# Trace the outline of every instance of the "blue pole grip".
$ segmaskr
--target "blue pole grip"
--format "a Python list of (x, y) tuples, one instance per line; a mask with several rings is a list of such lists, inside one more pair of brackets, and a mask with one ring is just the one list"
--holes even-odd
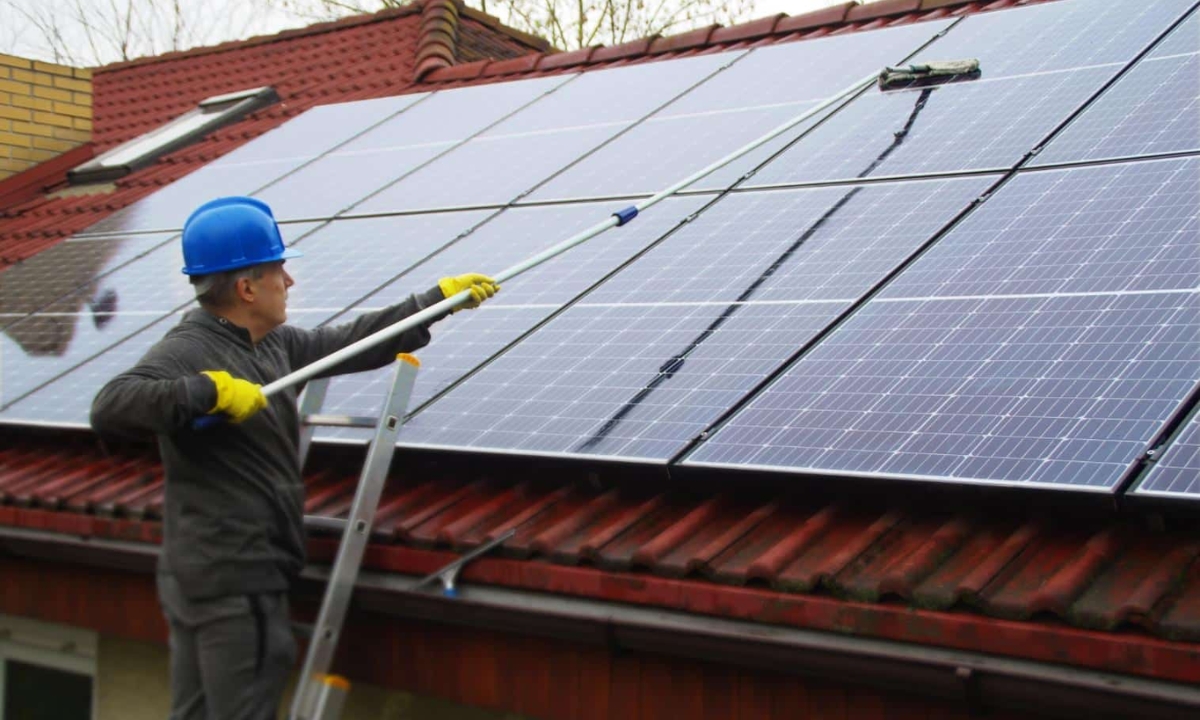
[(630, 206), (612, 214), (619, 219), (617, 225), (619, 227), (634, 219), (638, 214), (638, 210), (636, 206)]
[(193, 420), (192, 425), (192, 430), (204, 430), (225, 422), (225, 417), (221, 414), (211, 414), (202, 416)]

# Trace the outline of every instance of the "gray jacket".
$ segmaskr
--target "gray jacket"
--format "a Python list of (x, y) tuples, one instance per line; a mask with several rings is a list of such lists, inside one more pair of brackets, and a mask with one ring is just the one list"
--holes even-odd
[[(91, 425), (99, 434), (132, 437), (157, 436), (166, 476), (163, 547), (158, 571), (174, 575), (189, 599), (283, 591), (305, 563), (305, 537), (302, 523), (304, 492), (298, 458), (299, 419), (296, 398), (300, 388), (289, 388), (272, 396), (267, 407), (241, 424), (226, 423), (196, 432), (190, 424), (216, 405), (215, 385), (201, 370), (225, 370), (234, 376), (264, 385), (443, 299), (437, 287), (391, 307), (364, 315), (348, 324), (309, 331), (284, 324), (253, 344), (248, 331), (200, 309), (189, 312), (134, 367), (106, 383), (92, 403)], [(390, 364), (397, 353), (415, 350), (430, 342), (427, 325), (414, 329), (342, 363), (326, 375), (363, 371)]]

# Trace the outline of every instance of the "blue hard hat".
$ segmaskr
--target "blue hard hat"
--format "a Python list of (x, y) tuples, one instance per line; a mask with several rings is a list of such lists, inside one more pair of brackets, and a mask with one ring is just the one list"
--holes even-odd
[(301, 251), (285, 248), (271, 208), (265, 203), (255, 198), (237, 196), (219, 198), (203, 204), (193, 212), (185, 223), (182, 240), (184, 261), (183, 273), (189, 275), (201, 275), (227, 271), (302, 256)]

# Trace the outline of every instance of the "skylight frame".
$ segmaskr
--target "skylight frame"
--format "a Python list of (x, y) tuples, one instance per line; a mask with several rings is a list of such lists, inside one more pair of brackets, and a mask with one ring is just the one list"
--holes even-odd
[(197, 107), (150, 131), (128, 141), (69, 171), (68, 178), (72, 185), (112, 181), (148, 165), (161, 156), (193, 143), (220, 127), (240, 119), (250, 113), (280, 101), (274, 87), (264, 86), (206, 98)]

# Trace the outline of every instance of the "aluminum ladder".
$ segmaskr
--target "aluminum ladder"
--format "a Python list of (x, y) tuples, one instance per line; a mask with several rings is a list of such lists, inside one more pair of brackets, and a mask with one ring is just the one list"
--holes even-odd
[(305, 515), (304, 528), (340, 531), (342, 535), (307, 651), (288, 717), (292, 720), (334, 720), (340, 716), (349, 688), (348, 681), (329, 672), (371, 531), (374, 518), (395, 450), (396, 440), (413, 391), (419, 363), (413, 355), (398, 354), (393, 383), (386, 397), (379, 417), (368, 417), (318, 414), (328, 389), (328, 377), (310, 381), (300, 405), (302, 424), (299, 451), (300, 467), (304, 467), (316, 427), (373, 428), (375, 432), (362, 469), (351, 508), (346, 519)]

